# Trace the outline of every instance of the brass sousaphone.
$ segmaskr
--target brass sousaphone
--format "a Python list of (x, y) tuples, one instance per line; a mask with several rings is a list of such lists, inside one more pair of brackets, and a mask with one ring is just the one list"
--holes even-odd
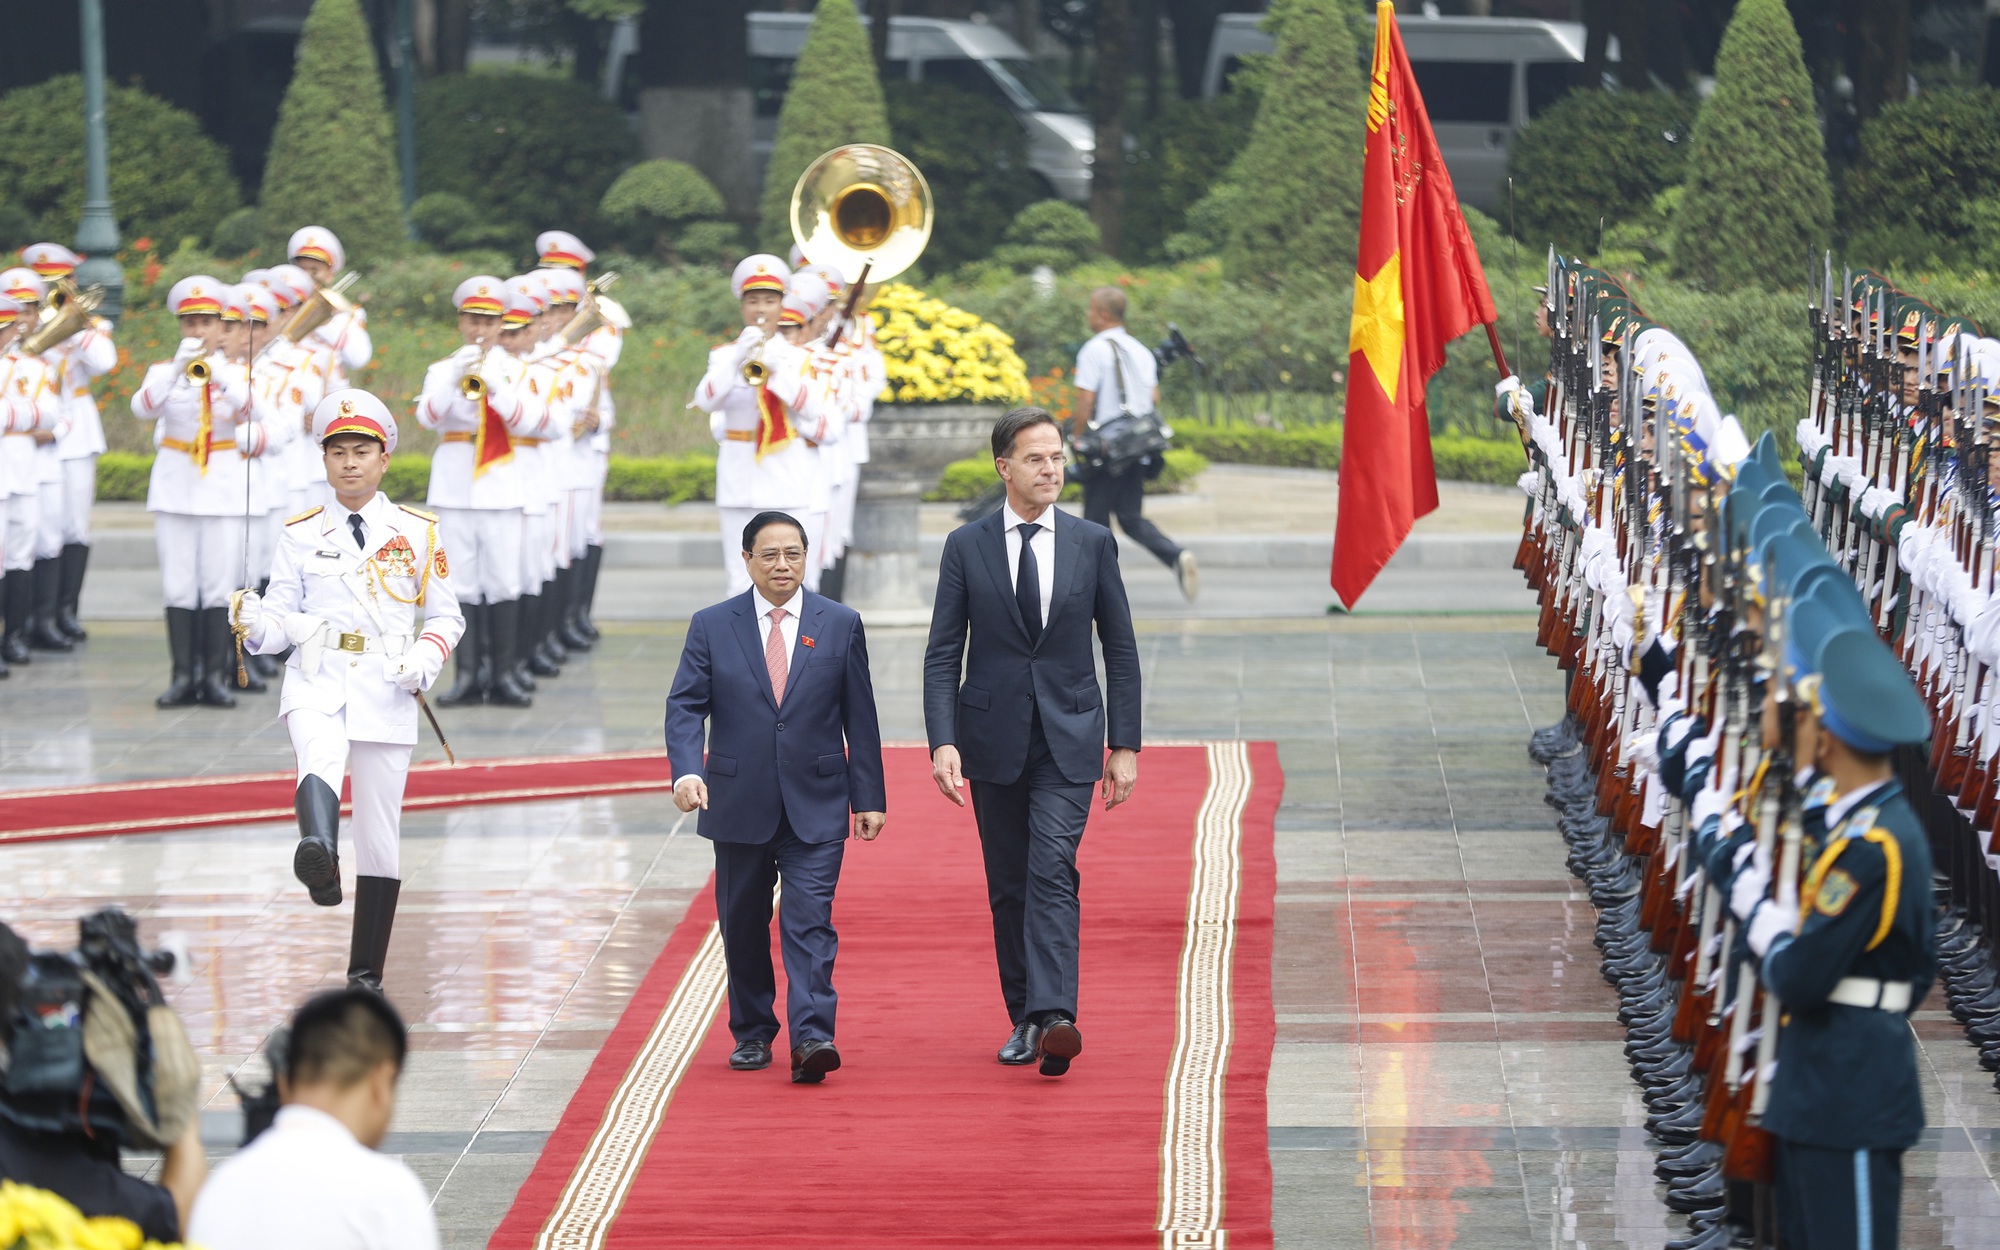
[(799, 178), (791, 198), (790, 223), (796, 242), (809, 261), (838, 268), (849, 288), (848, 298), (829, 336), (829, 344), (849, 322), (866, 283), (886, 281), (907, 269), (922, 254), (933, 229), (934, 205), (926, 180), (911, 160), (888, 148), (871, 144), (850, 144), (831, 150), (814, 161)]

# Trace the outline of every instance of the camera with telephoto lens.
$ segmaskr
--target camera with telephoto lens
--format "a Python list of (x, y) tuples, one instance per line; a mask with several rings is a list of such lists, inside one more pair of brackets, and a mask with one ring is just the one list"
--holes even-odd
[(157, 979), (173, 971), (174, 954), (142, 949), (133, 917), (113, 906), (80, 919), (78, 948), (69, 952), (30, 952), (14, 938), (14, 957), (0, 962), (10, 983), (0, 988), (0, 1117), (26, 1130), (84, 1137), (103, 1146), (160, 1151), (178, 1139), (195, 1113), (200, 1067), (177, 1016), (165, 1003)]

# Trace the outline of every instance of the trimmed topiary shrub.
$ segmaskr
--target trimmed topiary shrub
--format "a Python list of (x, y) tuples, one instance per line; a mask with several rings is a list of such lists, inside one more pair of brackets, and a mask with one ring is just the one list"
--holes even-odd
[(229, 214), (216, 223), (210, 233), (210, 247), (218, 255), (233, 258), (243, 258), (263, 245), (266, 233), (261, 212), (256, 206), (245, 206)]
[(1168, 239), (1188, 229), (1188, 211), (1217, 184), (1245, 143), (1257, 112), (1258, 96), (1241, 87), (1209, 100), (1174, 100), (1139, 132), (1125, 177), (1122, 245), (1125, 258), (1135, 263), (1155, 263), (1167, 257)]
[(994, 260), (1023, 272), (1043, 264), (1059, 272), (1073, 268), (1099, 253), (1101, 244), (1098, 228), (1083, 208), (1060, 199), (1047, 199), (1030, 205), (1020, 211), (1006, 229), (1005, 241), (994, 253)]
[(794, 242), (788, 217), (791, 193), (798, 179), (812, 161), (830, 149), (848, 143), (888, 144), (891, 138), (883, 94), (865, 32), (852, 0), (819, 0), (778, 118), (776, 135), (760, 203), (758, 236), (766, 249), (783, 256)]
[[(606, 192), (599, 206), (601, 220), (623, 246), (636, 254), (653, 254), (671, 263), (681, 259), (680, 243), (688, 226), (721, 218), (727, 213), (723, 197), (710, 181), (694, 167), (678, 160), (643, 161), (624, 171)], [(697, 239), (697, 243), (714, 250), (708, 239)]]
[(1988, 241), (1994, 233), (1992, 199), (2000, 194), (2000, 91), (1980, 87), (1939, 89), (1889, 105), (1861, 129), (1859, 158), (1848, 173), (1842, 199), (1842, 218), (1855, 250), (1873, 265), (1895, 261), (1918, 263), (1952, 254), (1955, 245), (1971, 241), (1984, 264), (1995, 250)]
[[(212, 226), (239, 207), (240, 195), (225, 149), (206, 136), (195, 117), (137, 89), (113, 84), (105, 89), (110, 189), (124, 240), (150, 237), (169, 250), (186, 237), (206, 238)], [(80, 220), (85, 187), (81, 77), (68, 75), (6, 93), (0, 100), (0, 185), (9, 203), (26, 215), (28, 237), (20, 242), (72, 240)]]
[(1711, 291), (1726, 292), (1752, 286), (1794, 287), (1801, 282), (1807, 257), (1828, 244), (1832, 229), (1831, 194), (1810, 79), (1804, 66), (1798, 35), (1783, 0), (1741, 0), (1723, 37), (1716, 63), (1716, 87), (1696, 118), (1688, 161), (1689, 179), (1675, 231), (1674, 268)]
[(600, 202), (614, 179), (638, 154), (637, 140), (624, 116), (587, 84), (533, 75), (476, 73), (442, 76), (420, 85), (416, 103), (419, 188), (426, 194), (448, 192), (469, 200), (496, 229), (512, 231), (508, 245), (526, 255), (537, 232), (552, 228), (568, 229), (590, 242)]
[(1277, 285), (1295, 274), (1312, 283), (1345, 282), (1353, 269), (1359, 220), (1367, 69), (1360, 63), (1340, 0), (1274, 0), (1270, 19), (1276, 26), (1276, 46), (1263, 78), (1263, 95), (1247, 145), (1228, 173), (1228, 181), (1249, 192), (1241, 197), (1224, 254), (1225, 270), (1232, 279)]
[(1000, 104), (946, 84), (893, 81), (883, 84), (893, 147), (919, 165), (931, 189), (936, 207), (934, 230), (924, 256), (925, 267), (935, 273), (990, 256), (1016, 214), (1042, 194), (1028, 163), (1026, 135), (1019, 121)]
[(484, 248), (505, 249), (518, 244), (517, 232), (511, 223), (491, 221), (471, 200), (451, 192), (432, 192), (418, 198), (410, 207), (409, 216), (421, 239), (441, 251), (456, 252)]
[(1692, 98), (1663, 92), (1612, 92), (1576, 89), (1546, 110), (1516, 137), (1509, 156), (1509, 173), (1513, 177), (1518, 238), (1539, 252), (1550, 243), (1569, 253), (1596, 253), (1602, 221), (1609, 228), (1645, 213), (1657, 195), (1682, 181), (1695, 111)]
[(337, 234), (352, 265), (364, 268), (408, 250), (394, 152), (394, 132), (386, 109), (372, 44), (357, 0), (316, 0), (302, 31), (292, 78), (281, 105), (266, 164), (260, 202), (273, 256), (280, 254), (291, 231), (315, 223)]

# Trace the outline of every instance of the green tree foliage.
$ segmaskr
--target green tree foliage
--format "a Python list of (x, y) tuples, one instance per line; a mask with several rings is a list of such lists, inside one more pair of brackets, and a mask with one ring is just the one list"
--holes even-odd
[(281, 106), (269, 150), (260, 203), (275, 255), (292, 231), (309, 223), (324, 226), (340, 237), (351, 263), (364, 267), (407, 250), (391, 125), (369, 35), (357, 0), (315, 0), (301, 35), (293, 76)]
[(1263, 77), (1263, 97), (1247, 144), (1229, 172), (1228, 182), (1244, 190), (1224, 254), (1225, 271), (1234, 279), (1276, 284), (1293, 274), (1317, 283), (1352, 272), (1357, 241), (1365, 112), (1366, 71), (1360, 64), (1343, 5), (1336, 0), (1275, 0), (1271, 12), (1277, 43)]
[(587, 84), (535, 75), (478, 73), (442, 76), (421, 85), (416, 102), (419, 189), (426, 195), (447, 191), (478, 206), (486, 222), (513, 235), (524, 256), (537, 232), (555, 227), (577, 233), (588, 242), (600, 202), (614, 179), (638, 154), (637, 140), (622, 114)]
[[(124, 239), (153, 238), (169, 250), (185, 237), (206, 237), (211, 228), (240, 205), (240, 194), (224, 149), (204, 135), (195, 117), (133, 87), (107, 85), (106, 118), (110, 188)], [(30, 242), (41, 240), (67, 242), (76, 234), (85, 190), (81, 78), (71, 74), (10, 92), (0, 99), (0, 190), (11, 209), (8, 235), (25, 226)]]
[(1166, 105), (1155, 119), (1140, 130), (1126, 177), (1124, 201), (1123, 256), (1137, 263), (1156, 263), (1167, 256), (1167, 240), (1187, 228), (1188, 210), (1214, 186), (1243, 147), (1258, 109), (1258, 96), (1240, 86), (1211, 100), (1176, 100)]
[(1509, 156), (1509, 175), (1514, 179), (1516, 228), (1523, 243), (1540, 250), (1550, 243), (1569, 253), (1595, 253), (1602, 221), (1607, 228), (1645, 213), (1657, 195), (1682, 181), (1696, 105), (1689, 97), (1661, 92), (1613, 92), (1577, 89), (1547, 109), (1516, 137)]
[(798, 178), (813, 160), (828, 150), (846, 143), (889, 144), (890, 132), (883, 93), (866, 36), (852, 0), (820, 0), (782, 105), (760, 205), (758, 235), (764, 247), (783, 255), (793, 241), (788, 215), (791, 194)]
[(1044, 264), (1058, 272), (1068, 271), (1099, 253), (1101, 246), (1100, 233), (1090, 215), (1081, 207), (1059, 199), (1048, 199), (1029, 205), (1016, 215), (1005, 231), (1005, 242), (994, 251), (993, 259), (1022, 273)]
[(1808, 255), (1829, 243), (1832, 227), (1831, 195), (1810, 80), (1804, 67), (1798, 35), (1783, 0), (1741, 0), (1722, 40), (1716, 63), (1716, 87), (1696, 118), (1688, 161), (1689, 179), (1674, 237), (1676, 271), (1711, 291), (1726, 292), (1753, 285), (1782, 288), (1800, 283)]
[(410, 207), (409, 216), (423, 242), (442, 251), (455, 253), (480, 248), (510, 249), (519, 245), (518, 230), (510, 223), (493, 222), (473, 201), (452, 192), (434, 191), (419, 197)]
[(1996, 213), (2000, 191), (2000, 92), (1982, 87), (1942, 89), (1890, 105), (1861, 129), (1859, 158), (1847, 176), (1841, 210), (1853, 250), (1870, 264), (1962, 258), (1969, 246), (1974, 258), (1990, 265)]
[(722, 218), (726, 211), (724, 200), (712, 183), (691, 165), (675, 160), (655, 160), (638, 163), (625, 171), (608, 189), (600, 205), (600, 217), (627, 249), (640, 254), (650, 253), (670, 262), (681, 259), (683, 237), (689, 226)]
[(923, 259), (927, 269), (937, 273), (991, 254), (1015, 214), (1039, 197), (1037, 182), (1028, 164), (1026, 137), (1019, 121), (1000, 104), (946, 84), (894, 81), (883, 85), (893, 146), (918, 165), (932, 191), (936, 212), (934, 230)]

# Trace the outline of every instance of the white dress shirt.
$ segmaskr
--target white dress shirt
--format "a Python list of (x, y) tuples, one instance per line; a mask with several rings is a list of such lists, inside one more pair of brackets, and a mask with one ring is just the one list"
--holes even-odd
[[(1053, 592), (1054, 530), (1056, 508), (1046, 509), (1036, 523), (1042, 527), (1032, 538), (1031, 543), (1038, 573), (1041, 622), (1045, 628), (1049, 621)], [(1008, 504), (1003, 504), (1005, 536), (1010, 587), (1018, 588), (1021, 535), (1020, 526), (1027, 523)]]
[(340, 1121), (316, 1109), (294, 1104), (280, 1109), (272, 1127), (241, 1152), (219, 1165), (199, 1192), (187, 1230), (187, 1240), (208, 1250), (262, 1250), (283, 1245), (288, 1250), (437, 1250), (440, 1239), (424, 1186), (405, 1163), (364, 1147)]
[[(775, 623), (780, 630), (788, 667), (788, 687), (790, 683), (790, 666), (796, 653), (800, 627), (798, 614), (802, 604), (802, 591), (798, 590), (782, 605), (771, 603), (754, 587), (750, 593), (757, 611), (757, 625), (760, 644), (768, 649), (771, 629), (775, 626), (771, 616), (774, 609), (782, 607), (786, 613), (784, 620)], [(689, 773), (675, 779), (676, 788), (684, 781), (699, 774)]]

